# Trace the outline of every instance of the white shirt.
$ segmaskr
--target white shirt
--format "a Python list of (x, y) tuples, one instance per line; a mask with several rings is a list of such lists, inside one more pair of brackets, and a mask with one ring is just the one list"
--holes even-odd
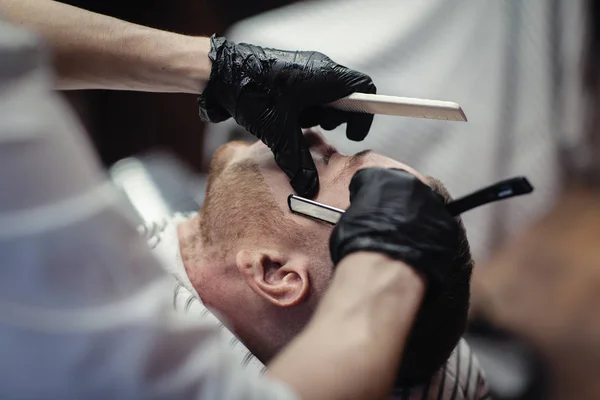
[(0, 399), (131, 399), (142, 398), (165, 399), (295, 399), (295, 395), (284, 384), (243, 371), (230, 347), (220, 340), (217, 326), (210, 322), (180, 317), (172, 308), (173, 278), (162, 269), (136, 231), (123, 198), (107, 180), (79, 124), (57, 94), (53, 93), (48, 55), (42, 50), (36, 37), (0, 21)]
[[(167, 218), (141, 226), (138, 230), (147, 240), (154, 254), (161, 260), (163, 265), (177, 280), (173, 292), (173, 305), (175, 309), (193, 319), (213, 324), (218, 327), (220, 340), (231, 347), (239, 363), (250, 373), (254, 375), (261, 375), (267, 368), (248, 350), (222, 322), (205, 307), (197, 293), (191, 284), (182, 261), (177, 231), (177, 225), (194, 214), (187, 215), (179, 213), (171, 218)], [(482, 400), (489, 397), (489, 389), (479, 362), (464, 339), (462, 338), (444, 366), (437, 372), (427, 384), (409, 389), (397, 388), (392, 395), (391, 399), (428, 400)]]

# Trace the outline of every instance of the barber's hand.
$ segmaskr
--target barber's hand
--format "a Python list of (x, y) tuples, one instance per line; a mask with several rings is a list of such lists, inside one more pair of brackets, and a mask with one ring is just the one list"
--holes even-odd
[(201, 119), (210, 122), (219, 122), (232, 117), (243, 127), (271, 148), (278, 166), (288, 175), (293, 189), (301, 196), (313, 198), (319, 190), (318, 174), (307, 145), (300, 129), (319, 125), (328, 131), (347, 121), (347, 138), (356, 141), (362, 140), (369, 131), (373, 118), (371, 114), (349, 113), (321, 106), (355, 92), (376, 93), (376, 87), (368, 76), (337, 64), (321, 53), (304, 51), (298, 52), (268, 49), (246, 44), (237, 44), (220, 37), (212, 36), (209, 56), (213, 62), (210, 78), (204, 91), (198, 100)]
[(352, 179), (350, 185), (350, 206), (341, 218), (334, 229), (330, 238), (330, 250), (333, 262), (337, 265), (342, 258), (350, 253), (360, 251), (372, 251), (382, 253), (411, 266), (428, 281), (428, 290), (436, 292), (445, 286), (450, 276), (451, 270), (445, 267), (456, 254), (458, 246), (459, 224), (446, 209), (443, 198), (415, 176), (403, 170), (378, 168), (367, 168), (357, 172)]

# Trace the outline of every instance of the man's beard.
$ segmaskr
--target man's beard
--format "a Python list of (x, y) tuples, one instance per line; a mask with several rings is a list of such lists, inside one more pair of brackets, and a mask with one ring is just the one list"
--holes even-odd
[(284, 214), (280, 206), (276, 203), (274, 195), (264, 179), (257, 163), (251, 158), (242, 158), (238, 160), (231, 160), (235, 155), (233, 151), (236, 146), (249, 147), (246, 142), (232, 142), (223, 146), (216, 151), (211, 163), (205, 201), (201, 209), (201, 221), (200, 228), (203, 239), (210, 243), (218, 241), (224, 244), (233, 244), (236, 240), (258, 238), (262, 235), (279, 231)]

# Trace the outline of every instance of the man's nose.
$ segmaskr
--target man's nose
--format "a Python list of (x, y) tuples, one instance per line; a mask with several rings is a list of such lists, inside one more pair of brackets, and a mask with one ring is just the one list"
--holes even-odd
[(332, 147), (332, 146), (323, 135), (323, 134), (316, 130), (308, 129), (303, 132), (306, 140), (310, 149), (314, 151), (321, 152), (325, 152)]

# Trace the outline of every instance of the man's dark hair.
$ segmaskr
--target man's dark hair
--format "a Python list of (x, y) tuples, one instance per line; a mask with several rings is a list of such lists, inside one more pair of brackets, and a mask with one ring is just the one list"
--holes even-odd
[[(467, 322), (470, 294), (470, 282), (473, 264), (465, 229), (461, 219), (456, 217), (460, 225), (458, 251), (446, 267), (452, 270), (451, 281), (447, 288), (436, 296), (426, 296), (416, 317), (415, 323), (408, 338), (398, 377), (398, 384), (402, 386), (409, 386), (426, 382), (446, 362), (465, 330)], [(451, 202), (452, 198), (441, 182), (434, 178), (428, 177), (427, 182), (433, 190), (444, 198), (445, 203)]]

